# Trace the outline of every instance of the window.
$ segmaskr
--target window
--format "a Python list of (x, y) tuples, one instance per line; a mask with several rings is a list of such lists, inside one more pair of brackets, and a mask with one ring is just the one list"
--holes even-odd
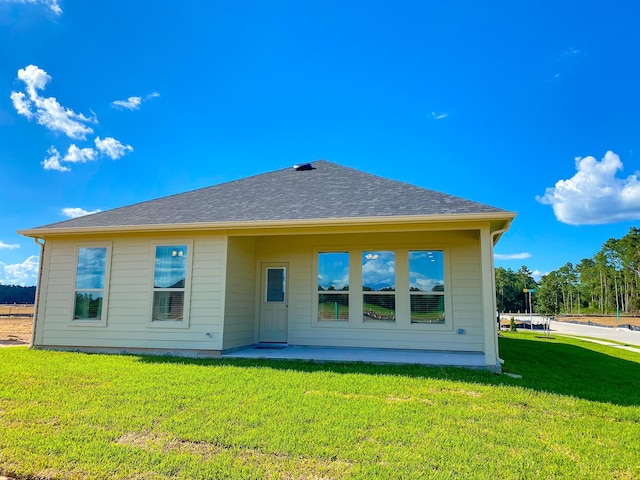
[(390, 251), (362, 252), (362, 266), (363, 318), (364, 322), (395, 323), (396, 319), (395, 272), (395, 253)]
[(430, 324), (445, 324), (445, 294), (444, 271), (444, 256), (443, 251), (433, 250), (425, 251), (409, 251), (409, 271), (410, 301), (411, 323)]
[(268, 267), (267, 269), (266, 302), (284, 302), (286, 294), (286, 268), (282, 267)]
[(83, 321), (85, 320), (94, 321), (104, 321), (103, 313), (103, 306), (105, 295), (105, 280), (107, 276), (107, 247), (84, 247), (78, 249), (75, 291), (74, 310), (73, 320)]
[(185, 318), (185, 298), (187, 271), (188, 250), (187, 245), (157, 245), (155, 251), (155, 260), (153, 292), (152, 322), (183, 322)]
[(349, 322), (349, 254), (345, 252), (318, 253), (318, 321)]

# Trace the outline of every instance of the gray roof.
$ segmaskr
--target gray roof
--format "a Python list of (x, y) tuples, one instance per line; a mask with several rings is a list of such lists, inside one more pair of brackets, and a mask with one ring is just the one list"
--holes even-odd
[(283, 169), (217, 185), (114, 209), (43, 226), (37, 229), (124, 227), (169, 224), (224, 224), (236, 222), (251, 222), (375, 217), (496, 214), (508, 218), (514, 217), (511, 212), (405, 183), (380, 177), (323, 160), (313, 161), (311, 170)]

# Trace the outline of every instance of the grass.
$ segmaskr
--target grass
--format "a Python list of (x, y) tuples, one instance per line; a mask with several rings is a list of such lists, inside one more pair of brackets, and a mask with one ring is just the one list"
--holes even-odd
[(163, 357), (103, 356), (12, 348), (0, 350), (0, 472), (21, 478), (406, 478), (528, 478), (634, 479), (640, 476), (640, 354), (560, 336), (549, 339), (535, 333), (502, 334), (500, 345), (506, 371), (523, 375), (521, 379), (462, 369), (243, 360), (201, 361)]

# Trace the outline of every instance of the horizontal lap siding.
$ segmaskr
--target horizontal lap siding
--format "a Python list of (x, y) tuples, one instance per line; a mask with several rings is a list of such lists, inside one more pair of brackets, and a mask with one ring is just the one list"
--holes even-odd
[(256, 275), (256, 259), (255, 242), (254, 238), (236, 237), (229, 237), (228, 242), (225, 299), (225, 316), (223, 340), (223, 349), (230, 349), (253, 344), (255, 340), (256, 325), (255, 321)]
[[(48, 275), (47, 296), (44, 309), (43, 335), (37, 344), (56, 346), (179, 349), (220, 350), (222, 341), (222, 308), (225, 241), (223, 236), (172, 237), (171, 238), (131, 237), (107, 239), (111, 244), (111, 266), (107, 308), (107, 323), (105, 327), (85, 325), (71, 321), (72, 316), (75, 275), (74, 271), (77, 242), (58, 240), (47, 242), (51, 257)], [(168, 243), (193, 241), (192, 253), (191, 292), (188, 328), (167, 328), (150, 325), (151, 294), (154, 263), (154, 243)], [(100, 245), (99, 239), (93, 244)]]
[[(290, 345), (333, 346), (441, 350), (483, 352), (484, 338), (482, 316), (481, 269), (479, 253), (479, 241), (477, 232), (453, 231), (414, 234), (410, 233), (363, 234), (321, 236), (262, 238), (259, 243), (259, 262), (289, 262), (290, 283), (288, 320), (289, 324), (288, 341)], [(444, 245), (448, 247), (450, 267), (450, 290), (452, 328), (445, 331), (425, 328), (421, 325), (395, 325), (390, 328), (355, 325), (325, 325), (314, 321), (314, 306), (317, 284), (314, 275), (315, 249), (340, 249), (349, 250), (379, 248), (395, 249), (394, 244), (398, 248), (425, 249), (435, 245)], [(462, 335), (456, 332), (462, 328)]]
[(452, 303), (454, 323), (454, 328), (465, 328), (467, 336), (475, 335), (481, 339), (483, 338), (481, 275), (481, 269), (479, 249), (479, 239), (472, 239), (465, 242), (459, 242), (451, 254)]

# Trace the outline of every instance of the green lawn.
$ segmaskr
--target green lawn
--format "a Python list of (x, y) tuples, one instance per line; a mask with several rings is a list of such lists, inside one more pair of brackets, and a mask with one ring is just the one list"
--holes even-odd
[(38, 351), (21, 348), (0, 349), (0, 472), (21, 478), (350, 478), (631, 479), (640, 478), (640, 354), (572, 339), (546, 339), (531, 333), (520, 332), (501, 336), (501, 355), (505, 360), (505, 371), (523, 375), (522, 380), (481, 371), (400, 366), (261, 361), (193, 361), (162, 357), (110, 356)]

